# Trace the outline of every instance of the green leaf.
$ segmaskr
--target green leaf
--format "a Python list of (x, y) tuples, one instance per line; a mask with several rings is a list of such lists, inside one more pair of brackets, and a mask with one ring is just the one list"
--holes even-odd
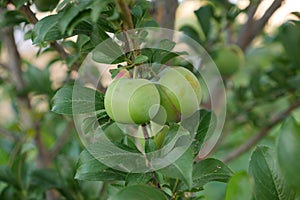
[[(53, 98), (53, 104), (52, 111), (59, 114), (71, 115), (78, 114), (89, 113), (97, 111), (104, 109), (104, 94), (100, 93), (97, 91), (86, 87), (78, 86), (65, 86), (60, 89), (57, 92)], [(73, 88), (75, 92), (73, 94)]]
[(207, 137), (207, 135), (211, 133), (215, 130), (216, 124), (216, 118), (215, 113), (211, 112), (213, 111), (201, 109), (200, 112), (200, 117), (199, 124), (195, 138), (195, 142), (193, 144), (196, 150), (198, 153), (204, 141), (205, 137)]
[(292, 116), (285, 121), (280, 130), (280, 135), (279, 135), (276, 147), (277, 151), (277, 155), (279, 166), (280, 169), (287, 182), (293, 187), (297, 189), (300, 194), (300, 178), (299, 174), (300, 164), (300, 125)]
[(84, 150), (80, 155), (79, 160), (77, 166), (77, 170), (76, 172), (75, 179), (93, 181), (101, 181), (120, 180), (124, 180), (126, 175), (122, 172), (115, 170), (114, 170), (103, 164), (95, 158), (86, 150)]
[(199, 38), (199, 34), (192, 26), (188, 25), (187, 25), (180, 27), (179, 31), (185, 32), (183, 33), (185, 34), (193, 39), (198, 42), (201, 43), (200, 36)]
[(27, 0), (14, 0), (13, 2), (16, 7), (16, 8), (20, 8), (21, 6), (25, 4), (25, 2), (29, 1)]
[(251, 177), (244, 171), (234, 174), (229, 180), (227, 186), (225, 200), (252, 200), (253, 192), (253, 183)]
[(19, 11), (11, 10), (3, 10), (5, 11), (1, 11), (0, 16), (0, 27), (12, 26), (17, 25), (23, 22), (27, 22), (27, 20)]
[(144, 55), (141, 55), (137, 56), (134, 60), (134, 64), (141, 64), (147, 61), (148, 61), (148, 57)]
[(53, 15), (50, 15), (38, 21), (35, 25), (33, 31), (33, 43), (35, 44), (39, 44), (46, 41), (52, 41), (57, 40), (62, 38), (63, 36), (59, 30), (58, 26), (58, 22), (61, 21), (61, 14), (57, 14)]
[(230, 179), (229, 178), (233, 175), (233, 173), (224, 163), (219, 160), (211, 158), (210, 158), (203, 160), (198, 163), (194, 165), (193, 174), (193, 188), (197, 189), (198, 188), (202, 188), (205, 184), (213, 181), (226, 182)]
[(44, 191), (54, 188), (59, 188), (62, 186), (61, 181), (61, 179), (59, 174), (57, 171), (48, 169), (39, 169), (41, 170), (36, 170), (32, 172), (31, 177), (31, 187), (36, 190), (37, 189)]
[(177, 44), (173, 41), (166, 39), (164, 39), (161, 41), (160, 42), (158, 49), (162, 49), (167, 51), (171, 51), (176, 45)]
[(188, 149), (180, 158), (170, 165), (162, 169), (158, 170), (158, 172), (168, 177), (175, 178), (177, 178), (183, 181), (190, 190), (192, 186), (193, 162), (193, 151), (190, 149)]
[(125, 57), (122, 50), (120, 46), (110, 38), (109, 38), (104, 41), (104, 42), (97, 46), (93, 52), (92, 56), (93, 60), (99, 63), (112, 64), (116, 64), (124, 61), (125, 59)]
[(125, 183), (127, 186), (134, 185), (145, 184), (152, 179), (152, 174), (150, 173), (129, 173), (126, 178)]
[(296, 64), (300, 63), (300, 59), (299, 54), (296, 53), (300, 51), (300, 39), (299, 35), (300, 29), (300, 22), (295, 20), (292, 20), (282, 25), (281, 31), (279, 35), (280, 39), (281, 43), (282, 42), (286, 52), (286, 54), (290, 59), (292, 61)]
[(294, 200), (295, 194), (289, 187), (282, 177), (278, 170), (276, 161), (274, 156), (274, 152), (267, 147), (257, 147), (255, 151), (253, 152), (249, 166), (249, 173), (253, 176), (255, 183), (254, 188), (255, 198), (261, 200)]
[(26, 83), (27, 89), (27, 90), (31, 92), (35, 92), (38, 94), (47, 94), (51, 96), (52, 96), (54, 92), (51, 87), (52, 84), (49, 77), (50, 77), (50, 73), (48, 68), (42, 69), (36, 68), (38, 67), (32, 66), (29, 62), (28, 64), (28, 68), (24, 73), (24, 79)]
[(114, 196), (109, 198), (109, 200), (142, 200), (140, 199), (147, 200), (165, 200), (167, 199), (163, 193), (159, 190), (155, 188), (151, 187), (147, 185), (134, 185), (132, 186), (126, 187), (119, 192), (115, 195)]
[(211, 22), (210, 21), (213, 16), (213, 9), (211, 5), (209, 4), (204, 6), (203, 6), (198, 9), (199, 10), (194, 11), (195, 14), (197, 18), (203, 32), (207, 40), (210, 30), (211, 26)]
[(11, 170), (11, 169), (7, 167), (9, 166), (0, 166), (0, 182), (4, 182), (18, 189), (20, 189), (20, 186), (15, 176)]

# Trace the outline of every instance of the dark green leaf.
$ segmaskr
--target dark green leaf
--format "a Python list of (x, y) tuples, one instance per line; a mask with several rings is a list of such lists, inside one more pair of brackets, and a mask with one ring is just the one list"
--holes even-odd
[(68, 115), (77, 114), (89, 113), (97, 111), (104, 109), (104, 94), (100, 93), (97, 91), (86, 87), (78, 86), (64, 86), (64, 87), (58, 90), (53, 99), (53, 104), (52, 111), (60, 114), (64, 114)]
[(0, 12), (0, 27), (2, 28), (8, 26), (12, 26), (17, 25), (23, 22), (27, 22), (27, 19), (18, 11), (13, 10), (7, 11), (9, 10), (5, 10)]
[(39, 44), (46, 41), (52, 41), (57, 40), (62, 38), (63, 36), (59, 30), (58, 26), (58, 22), (61, 21), (61, 14), (57, 14), (53, 15), (50, 15), (38, 21), (35, 25), (33, 31), (33, 43), (35, 44)]
[(200, 36), (199, 38), (199, 34), (192, 26), (187, 25), (183, 26), (178, 30), (184, 32), (185, 34), (193, 39), (198, 42), (201, 43)]
[(134, 60), (134, 64), (141, 64), (147, 61), (148, 61), (148, 57), (144, 55), (141, 55), (137, 56)]
[(300, 36), (299, 38), (300, 32), (300, 22), (298, 21), (290, 21), (283, 25), (281, 30), (280, 35), (281, 42), (282, 42), (285, 49), (287, 55), (290, 59), (292, 61), (296, 64), (300, 63), (300, 58), (297, 53), (298, 52), (300, 51)]
[(9, 166), (0, 166), (0, 182), (4, 182), (18, 189), (20, 189), (20, 186), (15, 176), (11, 170), (11, 169), (7, 167)]
[(109, 198), (109, 200), (141, 200), (139, 199), (148, 200), (165, 200), (167, 199), (163, 193), (159, 190), (155, 188), (151, 187), (147, 185), (134, 185), (132, 186), (126, 187), (119, 192), (115, 195), (114, 196)]
[(31, 173), (31, 186), (33, 189), (37, 189), (44, 191), (54, 188), (58, 188), (62, 186), (61, 181), (61, 179), (57, 171), (48, 169), (40, 169), (42, 170), (37, 170)]
[(170, 165), (157, 171), (168, 177), (175, 178), (177, 178), (183, 181), (190, 190), (192, 186), (192, 182), (193, 164), (193, 151), (190, 149), (188, 149), (180, 158)]
[(103, 164), (95, 158), (86, 150), (84, 150), (80, 155), (79, 160), (77, 165), (77, 169), (75, 177), (75, 179), (83, 180), (96, 181), (100, 181), (119, 180), (124, 180), (125, 178), (125, 174), (119, 171), (114, 170)]
[(280, 169), (287, 182), (292, 186), (297, 189), (300, 194), (300, 176), (298, 175), (300, 167), (300, 125), (292, 116), (285, 121), (280, 130), (280, 133), (276, 147), (277, 147), (277, 156)]
[(255, 183), (254, 188), (255, 198), (261, 200), (294, 200), (295, 194), (289, 187), (282, 177), (278, 170), (276, 161), (274, 155), (273, 151), (266, 147), (257, 147), (255, 151), (253, 152), (249, 166), (249, 173), (253, 176)]
[(193, 12), (196, 14), (199, 23), (204, 34), (207, 40), (207, 38), (208, 38), (211, 26), (211, 21), (210, 21), (213, 16), (213, 9), (211, 5), (209, 4), (206, 5), (201, 7), (197, 10)]
[(97, 62), (101, 63), (110, 64), (116, 64), (124, 61), (125, 59), (125, 57), (121, 48), (118, 44), (113, 41), (113, 39), (109, 38), (102, 43), (98, 46), (97, 46), (93, 52), (92, 58)]
[(162, 49), (167, 51), (171, 51), (175, 46), (177, 44), (173, 41), (166, 39), (164, 39), (161, 41), (160, 42), (158, 49)]
[(152, 179), (152, 174), (150, 173), (129, 173), (126, 178), (125, 182), (127, 186), (134, 185), (145, 184)]
[(54, 92), (51, 87), (52, 84), (49, 77), (50, 77), (50, 73), (48, 68), (42, 69), (36, 68), (38, 67), (32, 66), (29, 62), (28, 64), (28, 68), (26, 72), (24, 74), (24, 79), (26, 83), (27, 89), (31, 92), (35, 92), (39, 94), (47, 94), (51, 96), (52, 96)]
[(27, 0), (14, 0), (13, 2), (16, 7), (16, 8), (20, 8), (21, 6), (25, 4), (25, 2), (29, 1)]
[(248, 173), (243, 171), (233, 175), (229, 180), (228, 185), (227, 183), (226, 195), (225, 200), (242, 200), (240, 199), (247, 200), (252, 200), (253, 192), (253, 183), (251, 177), (247, 174)]
[(216, 159), (210, 158), (203, 160), (198, 163), (194, 165), (193, 174), (193, 186), (195, 189), (200, 188), (202, 188), (205, 184), (213, 181), (226, 182), (230, 179), (229, 178), (233, 175), (233, 172), (222, 162)]

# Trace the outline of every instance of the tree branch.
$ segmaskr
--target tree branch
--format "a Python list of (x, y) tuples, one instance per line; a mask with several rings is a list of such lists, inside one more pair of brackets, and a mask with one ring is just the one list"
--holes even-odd
[(178, 0), (157, 0), (155, 1), (154, 2), (154, 9), (155, 7), (154, 17), (159, 23), (161, 27), (170, 29), (174, 29), (175, 21), (176, 10), (177, 10), (179, 3), (178, 5)]
[(18, 135), (17, 133), (11, 131), (4, 128), (5, 127), (0, 126), (0, 134), (4, 135), (3, 136), (8, 138), (16, 142), (20, 140), (21, 139)]
[[(24, 5), (20, 7), (20, 11), (27, 19), (30, 23), (35, 24), (39, 21), (33, 12), (30, 8), (29, 5)], [(57, 51), (62, 59), (66, 59), (69, 55), (68, 54), (61, 45), (60, 45), (55, 41), (51, 42), (50, 43), (51, 47)]]
[(51, 149), (49, 153), (49, 157), (52, 159), (58, 154), (61, 149), (66, 143), (68, 140), (71, 133), (71, 128), (73, 128), (73, 122), (70, 121), (66, 126), (63, 132), (57, 140), (57, 141), (54, 145), (52, 149)]
[(274, 0), (270, 7), (267, 10), (264, 14), (259, 20), (254, 20), (254, 16), (261, 1), (258, 2), (249, 7), (248, 20), (246, 24), (244, 25), (236, 43), (241, 49), (245, 51), (245, 50), (248, 46), (253, 40), (263, 29), (266, 24), (270, 18), (275, 12), (278, 8), (280, 8), (284, 0)]
[(260, 131), (253, 137), (246, 142), (235, 149), (235, 150), (228, 154), (229, 155), (222, 160), (225, 162), (229, 162), (233, 160), (249, 150), (262, 139), (267, 135), (272, 128), (281, 122), (289, 116), (292, 111), (300, 107), (300, 100), (297, 101), (297, 102), (293, 104), (289, 107), (283, 112), (278, 115), (278, 116), (274, 118), (275, 119), (268, 124), (270, 125), (268, 125)]
[(130, 10), (128, 6), (124, 0), (115, 0), (116, 4), (117, 5), (122, 18), (124, 23), (124, 26), (125, 30), (129, 30), (134, 28), (133, 22)]

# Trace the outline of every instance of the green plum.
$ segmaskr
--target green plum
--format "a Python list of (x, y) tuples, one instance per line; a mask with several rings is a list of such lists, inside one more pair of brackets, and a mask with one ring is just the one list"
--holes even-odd
[(119, 78), (121, 79), (114, 80), (109, 86), (106, 92), (104, 102), (105, 107), (106, 111), (110, 118), (117, 122), (121, 123), (132, 124), (143, 124), (147, 123), (155, 116), (158, 111), (160, 103), (160, 98), (159, 93), (157, 89), (154, 84), (150, 81), (145, 79), (139, 79)]
[(200, 84), (196, 76), (191, 72), (185, 68), (181, 67), (169, 67), (160, 72), (158, 75), (160, 79), (158, 81), (156, 85), (158, 89), (160, 96), (161, 105), (165, 110), (167, 114), (166, 122), (178, 122), (182, 119), (186, 118), (190, 116), (199, 109), (199, 107), (201, 100), (201, 89)]

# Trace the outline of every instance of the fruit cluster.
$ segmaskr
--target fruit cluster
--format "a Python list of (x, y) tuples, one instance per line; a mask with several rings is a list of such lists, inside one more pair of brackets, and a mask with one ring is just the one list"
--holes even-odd
[(152, 81), (145, 79), (120, 78), (113, 81), (109, 86), (106, 92), (104, 102), (106, 111), (110, 118), (119, 123), (134, 124), (145, 124), (151, 121), (155, 121), (156, 123), (163, 124), (166, 122), (178, 122), (190, 116), (199, 109), (201, 98), (201, 89), (200, 84), (196, 76), (188, 70), (182, 67), (167, 67), (158, 74), (159, 81)]

